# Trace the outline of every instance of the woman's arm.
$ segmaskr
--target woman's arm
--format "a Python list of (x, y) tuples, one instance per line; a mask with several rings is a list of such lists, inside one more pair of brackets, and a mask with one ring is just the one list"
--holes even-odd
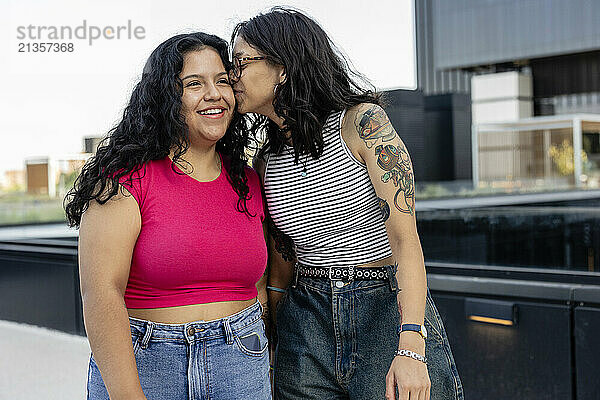
[(88, 210), (83, 214), (79, 234), (79, 259), (80, 279), (85, 327), (94, 358), (100, 370), (104, 382), (112, 400), (129, 399), (146, 399), (141, 387), (134, 356), (127, 310), (124, 301), (124, 294), (129, 274), (133, 249), (140, 231), (141, 219), (137, 202), (131, 195), (124, 196), (120, 193), (102, 206), (95, 201), (91, 202)]
[[(295, 252), (291, 239), (277, 229), (272, 222), (266, 208), (266, 201), (262, 201), (265, 206), (265, 219), (268, 232), (266, 236), (268, 252), (268, 286), (279, 289), (286, 290), (292, 280), (294, 264), (296, 259)], [(271, 312), (271, 320), (274, 327), (276, 324), (276, 311), (277, 304), (282, 297), (284, 293), (274, 290), (267, 290), (269, 305)], [(264, 184), (265, 164), (264, 160), (256, 158), (254, 162), (254, 167), (260, 178), (261, 186)]]
[[(271, 223), (269, 227), (268, 247), (269, 253), (269, 286), (276, 289), (287, 290), (293, 278), (294, 266), (296, 258), (294, 249), (291, 240), (281, 232)], [(269, 301), (272, 309), (271, 318), (274, 328), (277, 322), (276, 315), (277, 304), (282, 299), (284, 292), (272, 289), (268, 291)]]
[[(263, 313), (262, 317), (266, 327), (266, 331), (270, 340), (270, 310), (268, 300), (267, 285), (269, 269), (268, 263), (262, 276), (256, 285), (258, 293), (258, 300), (261, 304), (263, 308)], [(267, 226), (266, 222), (263, 222), (263, 234), (266, 243), (268, 235)]]
[[(409, 323), (423, 325), (427, 290), (426, 276), (422, 251), (416, 227), (414, 187), (414, 175), (411, 161), (407, 149), (393, 127), (384, 110), (379, 106), (371, 104), (362, 104), (348, 111), (345, 117), (342, 133), (344, 139), (357, 159), (366, 165), (372, 183), (378, 196), (393, 256), (398, 266), (396, 275), (400, 290), (398, 294), (398, 306), (401, 316), (399, 323)], [(394, 385), (399, 384), (400, 399), (406, 399), (410, 392), (410, 398), (428, 398), (430, 385), (426, 365), (416, 360), (405, 357), (395, 357), (387, 377), (387, 389), (386, 394), (390, 399), (395, 397)], [(425, 342), (418, 332), (407, 331), (400, 334), (398, 349), (409, 349), (423, 356), (425, 351)]]

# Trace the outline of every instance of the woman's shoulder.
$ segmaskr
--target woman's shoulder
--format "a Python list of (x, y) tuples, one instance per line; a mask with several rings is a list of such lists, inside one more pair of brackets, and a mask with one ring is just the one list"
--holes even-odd
[(372, 136), (377, 134), (378, 129), (385, 124), (384, 121), (387, 121), (387, 116), (384, 110), (380, 105), (372, 103), (359, 103), (347, 109), (341, 124), (341, 135), (346, 145), (352, 153), (355, 159), (361, 164), (365, 164), (363, 157), (361, 153), (364, 149), (365, 142), (364, 141)]
[(356, 136), (357, 132), (360, 137), (371, 130), (375, 124), (378, 126), (383, 123), (389, 121), (387, 114), (381, 105), (370, 103), (360, 103), (347, 109), (343, 119), (341, 128), (344, 139), (348, 140)]
[(135, 164), (132, 166), (118, 170), (114, 175), (119, 176), (119, 185), (126, 189), (137, 201), (141, 208), (149, 192), (149, 187), (157, 180), (161, 180), (161, 176), (165, 176), (165, 171), (172, 168), (170, 158), (167, 156), (163, 158), (150, 160), (140, 163)]
[(360, 103), (353, 106), (349, 107), (346, 111), (344, 118), (344, 123), (350, 123), (353, 127), (360, 123), (364, 116), (377, 115), (385, 115), (385, 111), (380, 105), (372, 103)]
[(164, 171), (172, 169), (172, 163), (169, 157), (163, 157), (165, 158), (149, 160), (142, 163), (136, 164), (126, 170), (122, 169), (116, 173), (120, 176), (119, 183), (128, 186), (132, 185), (141, 186), (147, 185), (150, 180), (156, 179), (162, 175), (164, 175)]

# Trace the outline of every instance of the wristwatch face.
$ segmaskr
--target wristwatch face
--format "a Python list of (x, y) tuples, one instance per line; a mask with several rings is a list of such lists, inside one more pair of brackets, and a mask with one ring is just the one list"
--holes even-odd
[(424, 339), (426, 339), (428, 335), (428, 333), (424, 325), (421, 325), (421, 335), (422, 335)]

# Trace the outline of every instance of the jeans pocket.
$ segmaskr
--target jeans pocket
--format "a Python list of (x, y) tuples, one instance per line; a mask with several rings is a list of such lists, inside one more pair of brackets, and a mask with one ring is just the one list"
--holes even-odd
[(268, 342), (265, 331), (264, 323), (261, 318), (258, 321), (245, 328), (234, 336), (234, 342), (243, 354), (254, 357), (261, 357), (267, 352)]
[(443, 394), (432, 398), (464, 400), (463, 388), (441, 317), (428, 290), (426, 306), (426, 316), (425, 321), (429, 334), (428, 341), (431, 340), (428, 344), (428, 348), (426, 352), (436, 365), (434, 376), (430, 373), (431, 380), (439, 380), (437, 387), (442, 387)]

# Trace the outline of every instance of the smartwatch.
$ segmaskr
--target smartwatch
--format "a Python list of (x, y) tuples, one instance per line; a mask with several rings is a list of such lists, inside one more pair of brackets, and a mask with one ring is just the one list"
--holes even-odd
[(427, 339), (427, 331), (424, 325), (414, 324), (403, 324), (398, 327), (397, 331), (398, 335), (402, 332), (405, 331), (413, 331), (419, 333), (422, 337), (423, 339)]

